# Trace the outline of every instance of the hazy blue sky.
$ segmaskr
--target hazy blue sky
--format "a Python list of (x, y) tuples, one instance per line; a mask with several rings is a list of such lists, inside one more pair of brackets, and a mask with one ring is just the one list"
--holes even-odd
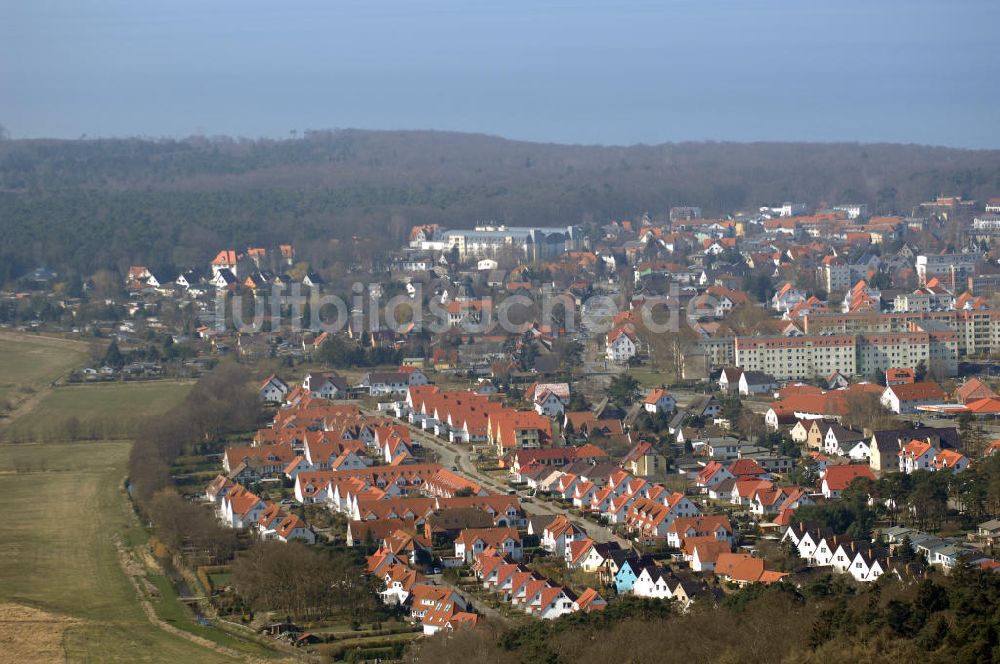
[(287, 136), (291, 130), (341, 127), (454, 129), (553, 142), (624, 143), (693, 140), (817, 140), (886, 141), (1000, 148), (1000, 0), (846, 0), (620, 1), (432, 0), (0, 0), (0, 121), (15, 137), (221, 134)]

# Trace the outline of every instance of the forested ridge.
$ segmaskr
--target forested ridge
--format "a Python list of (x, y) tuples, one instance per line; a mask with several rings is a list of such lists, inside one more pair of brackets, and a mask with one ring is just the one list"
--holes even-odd
[(142, 263), (168, 270), (204, 263), (221, 247), (293, 241), (300, 250), (311, 244), (314, 261), (330, 260), (330, 240), (373, 239), (383, 249), (399, 244), (412, 224), (434, 222), (465, 228), (485, 219), (514, 224), (598, 223), (647, 213), (662, 219), (671, 205), (701, 205), (709, 215), (785, 201), (868, 202), (878, 212), (908, 212), (912, 206), (939, 193), (981, 198), (1000, 194), (1000, 151), (975, 151), (908, 145), (765, 143), (691, 143), (613, 147), (527, 143), (480, 135), (424, 131), (405, 132), (347, 130), (309, 133), (285, 140), (191, 139), (0, 140), (0, 282), (41, 264), (87, 274), (97, 269)]

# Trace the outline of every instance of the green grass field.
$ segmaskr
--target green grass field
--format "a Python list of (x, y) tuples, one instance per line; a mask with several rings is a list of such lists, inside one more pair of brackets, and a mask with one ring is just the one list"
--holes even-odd
[(633, 367), (628, 370), (628, 373), (638, 380), (643, 388), (649, 388), (672, 384), (675, 380), (675, 376), (672, 374), (653, 367), (645, 366)]
[(38, 388), (47, 385), (87, 360), (88, 355), (83, 344), (5, 333), (0, 336), (0, 407), (14, 397), (19, 396), (23, 387)]
[(130, 436), (135, 429), (150, 417), (164, 413), (181, 402), (193, 386), (192, 382), (164, 381), (70, 385), (56, 387), (43, 396), (40, 402), (27, 412), (11, 422), (8, 437), (12, 440), (64, 440), (81, 438), (102, 439)]
[(62, 643), (66, 660), (76, 662), (226, 662), (226, 657), (165, 632), (150, 623), (142, 611), (133, 588), (120, 567), (113, 539), (116, 534), (132, 542), (143, 537), (121, 488), (130, 442), (117, 441), (0, 445), (0, 500), (6, 509), (0, 547), (0, 603), (25, 605), (80, 621), (66, 630)]

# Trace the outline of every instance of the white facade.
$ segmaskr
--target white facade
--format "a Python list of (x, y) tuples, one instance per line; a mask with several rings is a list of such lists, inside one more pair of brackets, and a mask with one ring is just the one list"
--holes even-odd
[(607, 344), (606, 355), (609, 360), (620, 363), (626, 362), (637, 355), (637, 347), (633, 340), (626, 334), (622, 333), (611, 342)]

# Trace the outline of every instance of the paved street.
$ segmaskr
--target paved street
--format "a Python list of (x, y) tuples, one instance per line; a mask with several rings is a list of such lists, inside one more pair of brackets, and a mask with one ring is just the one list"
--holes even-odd
[[(496, 481), (490, 476), (480, 472), (469, 458), (469, 448), (465, 446), (455, 445), (439, 439), (408, 423), (402, 422), (408, 426), (412, 438), (436, 454), (440, 464), (449, 469), (457, 468), (457, 472), (495, 492), (504, 494), (511, 488)], [(585, 530), (592, 539), (599, 542), (616, 541), (624, 547), (631, 546), (628, 541), (613, 534), (610, 529), (578, 517), (561, 507), (555, 505), (534, 501), (525, 503), (522, 496), (522, 507), (526, 513), (534, 515), (564, 515)], [(372, 410), (367, 414), (375, 414)]]

